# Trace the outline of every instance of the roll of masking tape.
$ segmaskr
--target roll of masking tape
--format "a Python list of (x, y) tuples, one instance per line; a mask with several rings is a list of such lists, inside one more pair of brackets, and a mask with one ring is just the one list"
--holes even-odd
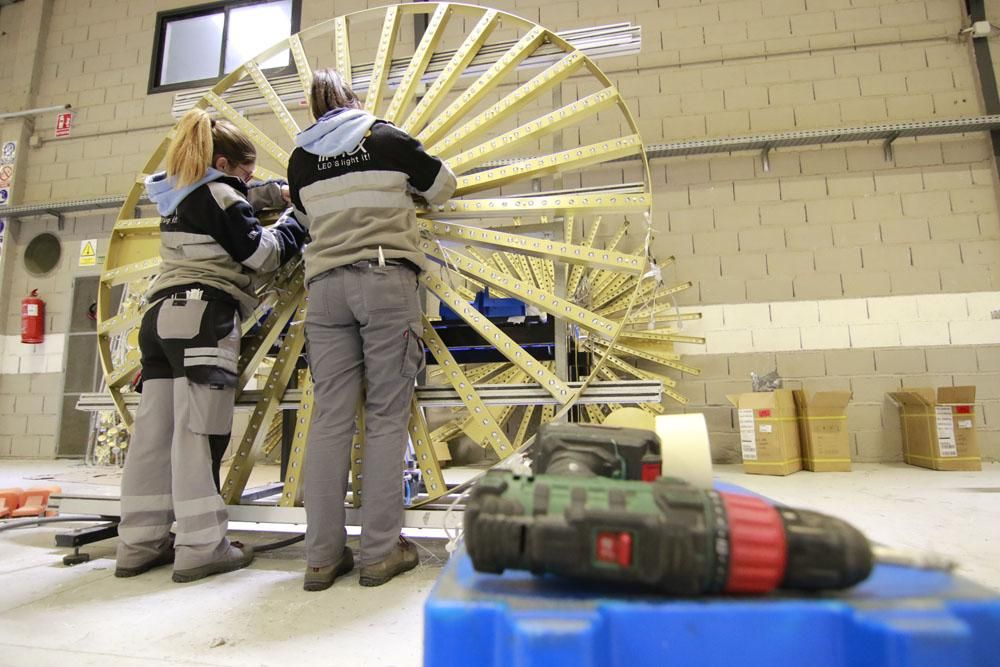
[(699, 413), (689, 414), (662, 415), (655, 417), (655, 431), (660, 441), (662, 464), (662, 476), (680, 478), (696, 488), (705, 489), (712, 489), (712, 467), (710, 447), (706, 423), (703, 415)]

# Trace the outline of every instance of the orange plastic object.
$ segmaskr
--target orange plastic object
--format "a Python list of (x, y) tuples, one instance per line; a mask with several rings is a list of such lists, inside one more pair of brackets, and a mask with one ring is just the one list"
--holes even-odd
[(23, 492), (22, 488), (5, 488), (0, 490), (0, 519), (9, 517), (13, 511), (17, 510), (20, 506)]
[(11, 513), (11, 517), (29, 517), (42, 516), (47, 514), (47, 508), (49, 500), (51, 494), (61, 492), (61, 488), (57, 486), (47, 486), (45, 487), (33, 487), (26, 490), (21, 494), (21, 500), (20, 507)]

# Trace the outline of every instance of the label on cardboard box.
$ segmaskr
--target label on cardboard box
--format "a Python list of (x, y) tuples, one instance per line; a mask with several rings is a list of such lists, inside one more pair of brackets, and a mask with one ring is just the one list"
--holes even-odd
[(757, 460), (757, 452), (756, 435), (754, 417), (754, 410), (749, 408), (738, 409), (738, 418), (739, 422), (742, 456), (744, 460)]
[(935, 406), (936, 420), (938, 439), (939, 452), (942, 457), (954, 457), (958, 456), (955, 438), (954, 425), (951, 406)]
[(958, 427), (961, 429), (969, 429), (973, 428), (973, 424), (972, 420), (960, 420), (958, 423)]
[(763, 433), (769, 433), (773, 432), (773, 426), (769, 424), (762, 424), (760, 427), (760, 431)]

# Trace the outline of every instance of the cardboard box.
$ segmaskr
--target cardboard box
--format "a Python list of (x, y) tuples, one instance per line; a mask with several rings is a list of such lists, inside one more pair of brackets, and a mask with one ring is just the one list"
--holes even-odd
[(904, 459), (908, 464), (939, 470), (981, 470), (981, 462), (975, 427), (975, 386), (961, 386), (957, 387), (941, 387), (936, 392), (930, 388), (904, 389), (898, 392), (891, 392), (887, 395), (899, 405), (903, 441)]
[(851, 451), (850, 436), (847, 426), (846, 408), (853, 394), (848, 391), (836, 391), (818, 392), (810, 396), (801, 390), (792, 390), (797, 410), (803, 465), (806, 469), (817, 472), (851, 471)]
[(799, 435), (794, 399), (791, 390), (782, 389), (771, 392), (754, 392), (728, 396), (728, 400), (737, 407), (744, 471), (753, 474), (787, 475), (802, 469)]

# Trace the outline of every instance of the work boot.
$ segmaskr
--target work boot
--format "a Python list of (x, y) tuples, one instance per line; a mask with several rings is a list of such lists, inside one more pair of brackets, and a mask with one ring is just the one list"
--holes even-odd
[(184, 583), (195, 581), (211, 575), (223, 573), (241, 569), (249, 565), (254, 557), (253, 547), (244, 545), (239, 542), (232, 542), (227, 556), (223, 559), (211, 562), (202, 566), (181, 570), (175, 570), (172, 576), (173, 582)]
[(399, 541), (387, 557), (381, 561), (367, 566), (362, 566), (360, 573), (360, 585), (369, 587), (378, 586), (386, 583), (397, 575), (415, 568), (419, 562), (416, 546), (400, 536)]
[(156, 556), (150, 560), (137, 566), (127, 567), (116, 564), (114, 575), (119, 578), (127, 578), (137, 576), (157, 567), (173, 563), (175, 558), (173, 536), (171, 536), (165, 548)]
[(353, 552), (350, 548), (345, 546), (340, 558), (331, 565), (323, 567), (306, 567), (303, 589), (312, 592), (324, 590), (332, 586), (336, 578), (350, 572), (354, 566)]

